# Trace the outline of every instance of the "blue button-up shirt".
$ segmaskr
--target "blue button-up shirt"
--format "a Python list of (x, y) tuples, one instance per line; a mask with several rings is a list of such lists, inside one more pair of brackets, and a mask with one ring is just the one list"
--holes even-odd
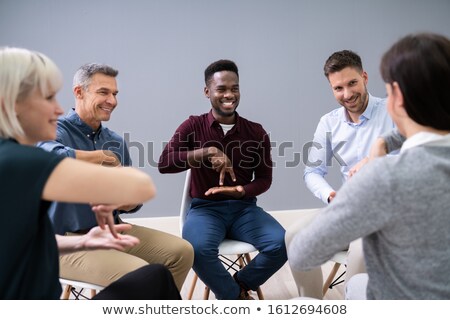
[[(90, 126), (83, 122), (75, 111), (71, 110), (68, 114), (58, 119), (57, 136), (56, 141), (50, 141), (40, 142), (38, 146), (48, 151), (69, 157), (76, 158), (75, 150), (93, 151), (96, 150), (109, 150), (115, 153), (123, 166), (131, 166), (131, 160), (126, 143), (122, 137), (102, 125), (96, 132)], [(81, 230), (89, 229), (97, 225), (95, 215), (88, 204), (81, 204), (54, 202), (49, 209), (49, 216), (53, 224), (56, 233), (62, 235), (66, 232), (73, 232)]]
[(355, 123), (351, 121), (345, 108), (341, 107), (335, 109), (321, 118), (314, 135), (313, 143), (309, 151), (308, 162), (304, 171), (304, 179), (307, 186), (314, 195), (326, 203), (330, 193), (334, 190), (323, 177), (328, 173), (328, 169), (332, 164), (332, 158), (334, 157), (340, 167), (342, 183), (348, 178), (348, 173), (351, 168), (364, 158), (369, 155), (370, 149), (375, 139), (384, 133), (391, 131), (395, 126), (386, 109), (386, 99), (379, 98), (369, 95), (369, 99), (367, 108), (359, 118), (359, 123)]

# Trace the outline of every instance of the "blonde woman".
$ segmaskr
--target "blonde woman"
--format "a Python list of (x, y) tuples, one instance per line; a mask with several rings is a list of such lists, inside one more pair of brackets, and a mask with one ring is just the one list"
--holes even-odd
[[(57, 66), (43, 54), (16, 48), (2, 48), (0, 52), (0, 198), (2, 205), (1, 218), (5, 226), (0, 235), (1, 246), (0, 251), (0, 299), (58, 299), (61, 293), (61, 286), (59, 282), (58, 251), (62, 254), (78, 250), (109, 249), (122, 250), (140, 243), (137, 238), (119, 234), (130, 227), (126, 225), (114, 226), (111, 210), (121, 204), (131, 202), (140, 203), (151, 199), (156, 192), (150, 177), (134, 168), (107, 168), (55, 155), (34, 147), (38, 141), (55, 139), (56, 133), (56, 120), (63, 112), (55, 97), (62, 84), (62, 76)], [(47, 212), (51, 201), (61, 201), (108, 204), (93, 207), (100, 227), (95, 228), (85, 235), (67, 238), (55, 237)], [(101, 298), (128, 298), (117, 294), (119, 288), (129, 285), (141, 294), (130, 298), (177, 299), (179, 294), (168, 271), (162, 266), (149, 266), (113, 284), (97, 296)], [(149, 293), (136, 287), (142, 278), (149, 279), (155, 278), (163, 287), (145, 285), (153, 290)], [(104, 184), (109, 186), (106, 190)]]

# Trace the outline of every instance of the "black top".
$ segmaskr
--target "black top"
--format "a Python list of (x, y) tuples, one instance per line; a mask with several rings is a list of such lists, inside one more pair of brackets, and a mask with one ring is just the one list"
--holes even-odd
[(11, 139), (7, 140), (0, 138), (0, 215), (2, 226), (0, 233), (0, 299), (59, 299), (61, 292), (61, 286), (59, 282), (59, 264), (58, 251), (54, 232), (48, 217), (47, 212), (50, 202), (41, 199), (44, 186), (50, 174), (63, 157), (50, 153), (35, 147), (24, 146)]

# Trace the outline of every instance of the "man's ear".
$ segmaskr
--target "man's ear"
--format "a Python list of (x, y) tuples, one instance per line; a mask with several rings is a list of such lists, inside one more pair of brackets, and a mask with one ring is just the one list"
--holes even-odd
[(361, 75), (364, 81), (364, 83), (367, 87), (368, 81), (368, 75), (366, 71), (363, 71)]
[(205, 86), (204, 89), (204, 94), (206, 98), (207, 96), (208, 100), (210, 98), (209, 94), (209, 90), (207, 86)]
[(82, 87), (80, 85), (76, 85), (78, 86), (73, 87), (73, 92), (76, 99), (82, 99), (83, 97), (84, 92), (83, 91)]

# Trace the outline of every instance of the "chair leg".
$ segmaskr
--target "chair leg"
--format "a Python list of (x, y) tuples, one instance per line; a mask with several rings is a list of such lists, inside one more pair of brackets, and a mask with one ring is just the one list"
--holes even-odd
[(323, 286), (323, 295), (324, 297), (326, 293), (329, 288), (329, 287), (333, 280), (336, 275), (337, 272), (341, 264), (336, 262), (333, 267), (330, 273)]
[(209, 300), (210, 288), (207, 286), (205, 286), (203, 298), (203, 300)]
[(198, 275), (194, 272), (194, 274), (190, 289), (189, 290), (187, 297), (188, 300), (192, 300), (192, 298), (196, 285), (198, 279)]
[(64, 286), (63, 292), (61, 296), (62, 301), (63, 300), (67, 300), (69, 299), (72, 287), (71, 285), (68, 285)]
[[(256, 291), (257, 293), (258, 299), (260, 300), (264, 300), (264, 296), (262, 292), (261, 287), (258, 287)], [(248, 254), (247, 252), (244, 256), (247, 263), (248, 264), (250, 263), (251, 259), (249, 252)]]
[(237, 255), (239, 263), (239, 269), (243, 269), (245, 265), (244, 259), (242, 254), (238, 254), (240, 255)]
[(261, 287), (258, 287), (256, 291), (257, 293), (258, 299), (260, 300), (264, 300), (264, 297), (262, 292)]
[(97, 293), (97, 291), (95, 289), (91, 289), (91, 300)]

